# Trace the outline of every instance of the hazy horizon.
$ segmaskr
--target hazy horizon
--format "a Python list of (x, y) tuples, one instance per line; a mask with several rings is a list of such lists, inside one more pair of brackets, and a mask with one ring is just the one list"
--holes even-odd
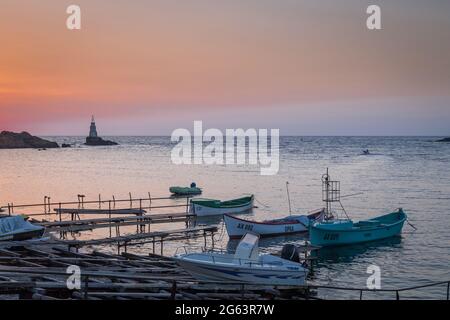
[(450, 2), (435, 0), (425, 2), (417, 0), (377, 1), (382, 13), (382, 30), (368, 30), (365, 25), (367, 6), (374, 3), (368, 0), (318, 1), (308, 0), (259, 0), (215, 2), (204, 0), (191, 0), (184, 2), (164, 0), (125, 2), (78, 0), (82, 15), (82, 29), (75, 31), (66, 29), (66, 8), (73, 3), (67, 0), (54, 1), (3, 0), (0, 15), (0, 35), (2, 42), (0, 53), (0, 130), (25, 131), (42, 136), (71, 135), (87, 135), (91, 114), (95, 115), (100, 136), (134, 136), (169, 135), (176, 128), (192, 128), (194, 120), (202, 120), (205, 128), (278, 128), (284, 136), (450, 136)]

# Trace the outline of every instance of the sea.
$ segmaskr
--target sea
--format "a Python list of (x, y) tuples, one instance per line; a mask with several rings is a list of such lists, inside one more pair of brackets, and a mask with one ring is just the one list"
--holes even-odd
[[(324, 206), (322, 199), (322, 175), (328, 170), (332, 180), (340, 180), (342, 203), (349, 217), (354, 220), (366, 219), (402, 208), (407, 214), (409, 223), (405, 225), (401, 236), (378, 242), (354, 246), (318, 250), (309, 283), (318, 285), (342, 287), (366, 288), (372, 265), (380, 268), (381, 289), (397, 289), (450, 280), (450, 143), (435, 142), (440, 137), (280, 137), (280, 163), (278, 175), (265, 176), (260, 174), (260, 168), (254, 165), (175, 165), (171, 159), (171, 152), (174, 146), (169, 137), (104, 137), (118, 142), (119, 146), (91, 147), (83, 145), (84, 137), (45, 137), (60, 143), (72, 144), (71, 148), (39, 150), (33, 149), (0, 150), (0, 206), (42, 203), (47, 196), (54, 202), (77, 201), (77, 195), (85, 195), (85, 200), (112, 199), (142, 198), (144, 203), (148, 203), (148, 197), (169, 197), (169, 186), (187, 186), (194, 182), (203, 189), (202, 198), (232, 199), (245, 194), (255, 194), (257, 208), (241, 217), (262, 221), (290, 215), (286, 186), (289, 181), (291, 214), (304, 214)], [(400, 292), (400, 298), (442, 299), (446, 297), (447, 284), (439, 286)], [(287, 243), (304, 244), (305, 235), (260, 239), (260, 249), (265, 252), (277, 252)], [(236, 248), (236, 241), (229, 240), (221, 218), (202, 221), (199, 225), (218, 224), (219, 230), (215, 237), (215, 246), (230, 250)], [(193, 247), (203, 245), (203, 238), (164, 243), (164, 254), (170, 256), (185, 246)], [(359, 298), (359, 292), (325, 289), (317, 289), (319, 298), (346, 299)], [(76, 238), (89, 239), (107, 236), (108, 230), (98, 229), (70, 236)], [(394, 292), (378, 293), (364, 292), (363, 299), (395, 299)], [(152, 225), (152, 230), (169, 230), (184, 227), (184, 223)], [(151, 253), (151, 245), (142, 245), (128, 249), (140, 254)], [(183, 208), (153, 209), (148, 213), (183, 212)], [(165, 205), (186, 204), (186, 199), (167, 199)], [(31, 214), (32, 208), (16, 208), (15, 213)], [(105, 247), (104, 250), (115, 252), (115, 247)], [(56, 220), (55, 216), (49, 215), (41, 218)], [(129, 233), (137, 232), (134, 227), (125, 230)], [(370, 155), (362, 154), (364, 149), (369, 149)]]

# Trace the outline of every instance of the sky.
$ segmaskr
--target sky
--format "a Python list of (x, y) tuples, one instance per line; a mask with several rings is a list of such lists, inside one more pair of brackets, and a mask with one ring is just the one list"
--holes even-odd
[[(95, 114), (99, 135), (170, 135), (175, 128), (193, 128), (193, 120), (203, 120), (203, 128), (279, 128), (282, 135), (450, 135), (450, 1), (442, 0), (340, 0), (229, 0), (225, 1), (193, 0), (180, 1), (170, 0), (127, 1), (87, 0), (0, 0), (0, 130), (25, 131), (40, 135), (87, 135), (91, 115)], [(366, 25), (366, 9), (371, 3), (381, 6), (382, 30), (367, 30)], [(67, 30), (66, 25), (66, 9), (71, 3), (81, 6), (81, 30)]]

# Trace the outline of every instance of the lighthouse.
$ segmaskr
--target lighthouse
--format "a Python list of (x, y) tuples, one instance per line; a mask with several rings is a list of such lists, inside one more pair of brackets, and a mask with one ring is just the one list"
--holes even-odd
[(112, 141), (102, 139), (102, 138), (98, 136), (98, 135), (94, 118), (94, 116), (92, 116), (91, 121), (89, 135), (86, 139), (85, 145), (94, 146), (106, 146), (117, 145), (117, 143)]
[(94, 116), (92, 116), (90, 127), (89, 137), (94, 138), (96, 138), (98, 136), (96, 128), (95, 119), (94, 121)]

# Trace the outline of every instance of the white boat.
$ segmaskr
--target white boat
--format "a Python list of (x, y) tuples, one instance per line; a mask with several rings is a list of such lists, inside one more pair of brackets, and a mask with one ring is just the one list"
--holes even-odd
[(35, 225), (25, 220), (23, 216), (10, 216), (6, 217), (0, 218), (0, 241), (11, 240), (15, 241), (32, 239), (42, 237), (45, 230), (45, 227)]
[(259, 243), (259, 236), (251, 233), (247, 233), (240, 242), (234, 254), (219, 252), (208, 252), (179, 254), (174, 257), (178, 264), (198, 280), (231, 283), (242, 283), (268, 285), (304, 285), (309, 270), (300, 263), (288, 260), (269, 254), (259, 254), (258, 241)]
[(278, 219), (263, 221), (261, 222), (242, 219), (226, 214), (224, 216), (224, 220), (228, 235), (232, 239), (240, 239), (245, 233), (250, 232), (258, 234), (263, 237), (286, 235), (304, 232), (307, 232), (311, 223), (323, 220), (325, 213), (323, 209), (308, 215), (293, 215)]
[(254, 196), (250, 195), (236, 199), (224, 201), (213, 199), (205, 199), (203, 198), (191, 199), (190, 206), (190, 213), (194, 214), (198, 216), (210, 216), (227, 214), (236, 213), (240, 213), (249, 212), (253, 208), (254, 204)]

